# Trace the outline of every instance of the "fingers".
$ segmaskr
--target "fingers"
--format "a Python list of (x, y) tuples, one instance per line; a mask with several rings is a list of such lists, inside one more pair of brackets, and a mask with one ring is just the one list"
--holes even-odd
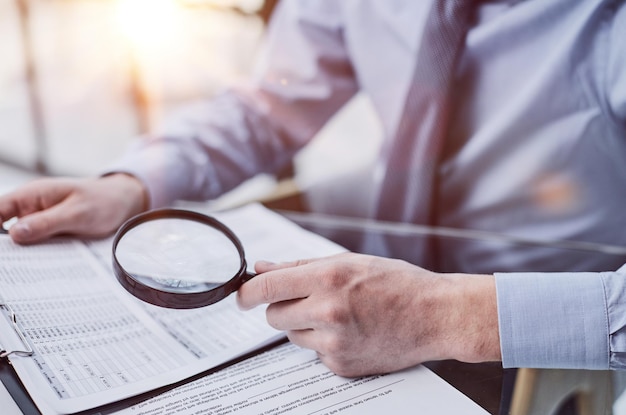
[(24, 244), (37, 242), (48, 238), (54, 235), (63, 233), (71, 229), (75, 218), (68, 214), (68, 209), (64, 209), (64, 204), (62, 203), (45, 210), (35, 212), (21, 218), (9, 229), (9, 233), (15, 242)]
[(314, 328), (316, 320), (312, 314), (314, 310), (306, 304), (306, 299), (299, 299), (295, 300), (291, 300), (270, 304), (266, 311), (266, 317), (268, 324), (278, 330), (284, 331), (295, 330), (301, 330)]
[(265, 261), (259, 261), (255, 263), (255, 271), (258, 273), (263, 273), (278, 270), (296, 267), (301, 266), (317, 261), (317, 259), (303, 259), (295, 261), (277, 263)]
[(46, 179), (42, 179), (32, 182), (15, 191), (4, 196), (0, 197), (0, 223), (15, 217), (21, 218), (11, 228), (10, 233), (15, 242), (26, 243), (42, 239), (50, 235), (49, 227), (52, 222), (48, 215), (42, 215), (40, 219), (38, 212), (42, 212), (62, 201), (68, 193), (68, 182), (60, 180), (55, 181)]
[(349, 347), (342, 345), (338, 338), (313, 329), (306, 329), (304, 330), (292, 330), (287, 332), (287, 336), (292, 343), (300, 347), (312, 350), (316, 352), (319, 358), (331, 371), (340, 376), (349, 377), (355, 377), (380, 371), (364, 365), (364, 360), (355, 356), (353, 352)]
[(64, 199), (69, 193), (73, 183), (71, 179), (52, 179), (46, 178), (33, 181), (10, 193), (0, 197), (0, 218), (5, 221), (14, 217), (20, 217), (45, 209), (58, 203)]
[(255, 264), (255, 269), (258, 275), (240, 287), (237, 294), (237, 301), (240, 308), (245, 310), (250, 309), (262, 304), (273, 303), (302, 298), (306, 298), (311, 292), (311, 287), (310, 280), (306, 278), (307, 274), (307, 265), (312, 264), (318, 260), (313, 259), (276, 264), (268, 262), (260, 261)]
[(0, 218), (3, 222), (15, 217), (22, 216), (33, 212), (37, 210), (35, 206), (41, 201), (41, 198), (37, 197), (27, 189), (32, 187), (32, 185), (28, 185), (23, 188), (17, 190), (4, 196), (0, 197)]
[(67, 199), (76, 185), (73, 179), (54, 179), (44, 178), (30, 183), (10, 194), (0, 199), (0, 214), (3, 220), (18, 216), (18, 221), (10, 228), (9, 233), (15, 242), (22, 243), (30, 243), (37, 242), (69, 229), (72, 223), (70, 215), (72, 209), (65, 206)]
[(127, 218), (147, 208), (147, 191), (141, 182), (132, 176), (121, 173), (93, 179), (77, 179), (47, 178), (36, 180), (9, 194), (0, 197), (0, 223), (17, 216), (18, 220), (8, 232), (17, 243), (31, 243), (43, 240), (57, 234), (72, 234), (90, 237), (100, 237), (111, 233)]

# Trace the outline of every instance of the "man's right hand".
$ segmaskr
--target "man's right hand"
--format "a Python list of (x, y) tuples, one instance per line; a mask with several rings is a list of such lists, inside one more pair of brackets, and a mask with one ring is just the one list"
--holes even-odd
[(147, 209), (147, 191), (141, 181), (131, 175), (117, 173), (103, 177), (85, 179), (63, 178), (44, 178), (33, 181), (8, 194), (0, 196), (0, 224), (14, 217), (19, 218), (10, 228), (9, 233), (15, 242), (23, 244), (38, 242), (58, 234), (71, 234), (84, 237), (102, 237), (112, 233), (127, 219)]

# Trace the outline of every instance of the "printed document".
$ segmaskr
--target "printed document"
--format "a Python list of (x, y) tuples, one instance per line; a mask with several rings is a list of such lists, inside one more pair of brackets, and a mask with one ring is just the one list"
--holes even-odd
[(487, 415), (486, 411), (425, 367), (421, 365), (395, 373), (351, 379), (339, 377), (328, 370), (317, 357), (315, 353), (288, 343), (220, 371), (116, 413), (115, 415), (158, 415), (185, 414), (224, 415), (228, 414), (249, 415), (255, 414), (274, 415), (313, 415), (345, 415), (390, 414)]
[[(15, 314), (20, 329), (36, 353), (31, 356), (9, 355), (10, 360), (38, 408), (45, 414), (71, 413), (99, 406), (182, 380), (216, 366), (283, 336), (266, 323), (263, 307), (243, 313), (236, 307), (234, 294), (218, 304), (191, 310), (169, 310), (144, 303), (128, 294), (116, 281), (111, 270), (111, 240), (88, 244), (74, 239), (59, 239), (31, 246), (17, 246), (5, 234), (0, 240), (0, 289), (2, 304), (8, 305)], [(259, 205), (250, 205), (240, 209), (213, 215), (228, 225), (242, 240), (249, 265), (260, 259), (283, 261), (343, 252), (343, 248), (300, 227)], [(24, 349), (12, 326), (7, 312), (0, 314), (0, 345), (6, 350), (20, 350)]]

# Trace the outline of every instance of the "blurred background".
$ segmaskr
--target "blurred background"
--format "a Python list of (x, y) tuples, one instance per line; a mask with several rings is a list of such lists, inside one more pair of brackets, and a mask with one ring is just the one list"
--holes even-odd
[[(97, 174), (123, 152), (128, 142), (139, 134), (148, 132), (174, 109), (186, 101), (210, 96), (220, 89), (247, 76), (251, 71), (273, 9), (277, 0), (0, 0), (0, 193), (7, 191), (26, 180), (41, 175), (83, 176)], [(318, 183), (348, 172), (363, 169), (374, 156), (380, 138), (380, 128), (366, 98), (357, 96), (345, 109), (296, 160), (294, 167), (295, 181), (300, 189), (315, 188)], [(253, 197), (276, 190), (277, 181), (272, 177), (259, 177), (235, 191), (235, 199)], [(342, 140), (333, 140), (335, 135), (342, 135)], [(359, 148), (358, 154), (349, 148)]]

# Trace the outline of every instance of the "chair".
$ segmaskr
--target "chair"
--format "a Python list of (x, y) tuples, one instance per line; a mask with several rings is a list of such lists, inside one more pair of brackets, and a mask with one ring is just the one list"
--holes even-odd
[(523, 368), (518, 370), (511, 403), (510, 415), (548, 415), (559, 414), (559, 410), (568, 402), (572, 402), (578, 415), (590, 415), (613, 414), (613, 377), (611, 371), (598, 370), (558, 369), (537, 369)]

